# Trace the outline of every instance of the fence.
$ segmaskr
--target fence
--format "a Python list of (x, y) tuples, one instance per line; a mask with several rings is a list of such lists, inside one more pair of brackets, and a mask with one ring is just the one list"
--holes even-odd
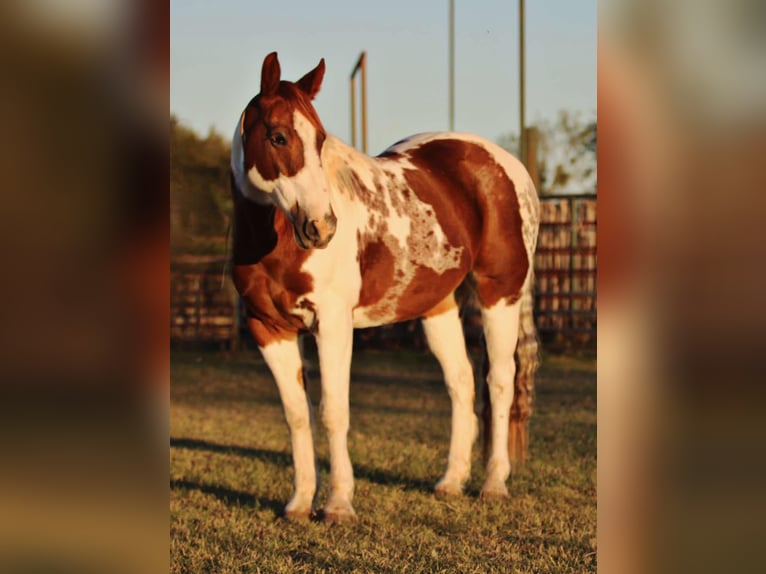
[[(596, 272), (597, 268), (596, 219), (596, 194), (541, 197), (541, 223), (535, 263), (536, 282), (535, 297), (535, 312), (537, 328), (544, 348), (550, 351), (595, 349), (596, 335)], [(176, 344), (217, 343), (222, 347), (237, 349), (241, 336), (248, 340), (241, 308), (228, 275), (221, 286), (225, 259), (211, 257), (175, 261), (171, 269), (171, 339)], [(382, 346), (425, 347), (418, 322), (408, 322), (392, 326), (356, 331), (355, 346)], [(475, 311), (468, 310), (463, 319), (469, 345), (477, 347), (481, 334), (480, 319)]]
[(237, 296), (229, 278), (223, 276), (225, 259), (218, 257), (196, 257), (174, 261), (171, 265), (171, 284), (170, 299), (171, 321), (171, 341), (181, 345), (204, 343), (218, 343), (222, 348), (237, 349), (240, 333), (240, 316)]
[(597, 313), (597, 292), (596, 285), (597, 263), (597, 214), (595, 193), (541, 198), (541, 222), (535, 262), (536, 283), (535, 294), (535, 308), (536, 324), (544, 347), (550, 350), (595, 348)]

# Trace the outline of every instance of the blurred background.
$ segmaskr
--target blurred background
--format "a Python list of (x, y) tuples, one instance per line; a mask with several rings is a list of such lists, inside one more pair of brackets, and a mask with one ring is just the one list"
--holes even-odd
[(150, 572), (167, 570), (167, 396), (169, 380), (168, 343), (168, 175), (169, 9), (165, 4), (139, 1), (11, 1), (0, 6), (0, 115), (3, 127), (0, 139), (0, 168), (3, 177), (0, 228), (3, 270), (0, 291), (0, 459), (0, 572)]
[(764, 570), (764, 559), (759, 547), (764, 535), (763, 454), (763, 390), (760, 364), (764, 348), (764, 233), (760, 218), (764, 208), (766, 133), (766, 23), (764, 3), (753, 0), (672, 2), (622, 0), (599, 3), (598, 115), (599, 119), (599, 566), (608, 572), (754, 572)]

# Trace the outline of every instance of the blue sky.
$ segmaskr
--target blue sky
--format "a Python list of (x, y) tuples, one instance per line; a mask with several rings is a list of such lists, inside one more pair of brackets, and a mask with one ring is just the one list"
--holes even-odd
[[(327, 130), (346, 141), (350, 140), (349, 75), (362, 49), (368, 53), (368, 99), (369, 153), (378, 153), (402, 137), (418, 132), (448, 129), (448, 0), (394, 0), (368, 2), (348, 0), (291, 1), (287, 0), (171, 0), (171, 112), (204, 136), (211, 126), (229, 138), (246, 103), (259, 91), (260, 69), (265, 54), (278, 50), (283, 79), (296, 80), (325, 57), (327, 68), (324, 84), (314, 104)], [(505, 133), (518, 131), (518, 2), (491, 0), (479, 2), (456, 0), (456, 130), (476, 133), (493, 140)], [(587, 119), (596, 117), (596, 0), (531, 0), (526, 3), (527, 124), (539, 119), (554, 119), (561, 108), (580, 113)]]

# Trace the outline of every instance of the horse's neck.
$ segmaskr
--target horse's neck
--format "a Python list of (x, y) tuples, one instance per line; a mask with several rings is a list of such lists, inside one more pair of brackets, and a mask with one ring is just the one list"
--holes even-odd
[(329, 133), (322, 149), (322, 157), (323, 163), (332, 169), (333, 166), (338, 167), (342, 164), (367, 165), (374, 164), (374, 159), (366, 154), (347, 144), (340, 139), (330, 134)]
[(322, 161), (328, 181), (332, 187), (344, 194), (348, 194), (354, 198), (358, 193), (356, 182), (386, 177), (387, 176), (380, 166), (379, 161), (359, 151), (332, 135), (328, 135), (322, 150)]

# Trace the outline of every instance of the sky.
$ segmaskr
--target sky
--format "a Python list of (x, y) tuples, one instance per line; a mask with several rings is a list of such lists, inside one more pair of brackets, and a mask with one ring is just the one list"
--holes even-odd
[[(259, 92), (261, 62), (270, 51), (278, 51), (283, 79), (296, 80), (325, 58), (327, 68), (322, 88), (314, 103), (327, 131), (350, 142), (350, 74), (362, 50), (367, 51), (368, 131), (368, 152), (375, 155), (402, 138), (418, 132), (446, 130), (449, 126), (448, 0), (392, 0), (382, 1), (340, 0), (300, 1), (282, 0), (171, 0), (171, 113), (204, 136), (211, 127), (229, 139), (247, 102)], [(518, 1), (485, 0), (480, 2), (455, 0), (455, 129), (496, 140), (503, 134), (519, 131), (519, 74)], [(596, 0), (533, 0), (526, 3), (526, 125), (542, 119), (554, 119), (562, 108), (580, 114), (585, 121), (596, 118), (596, 46), (597, 12)]]

